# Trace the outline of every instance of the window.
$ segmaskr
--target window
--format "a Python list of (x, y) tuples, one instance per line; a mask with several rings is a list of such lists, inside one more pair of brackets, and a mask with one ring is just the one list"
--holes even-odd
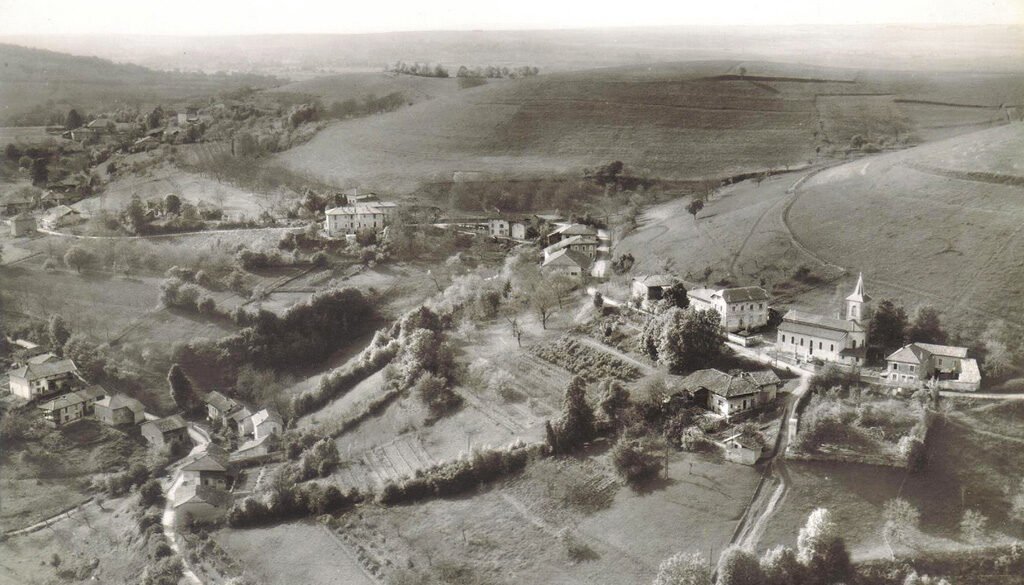
[(823, 342), (820, 342), (819, 340), (819, 350), (823, 349)]
[(834, 344), (830, 344), (830, 351), (834, 352), (835, 351)]
[(915, 372), (915, 366), (913, 365), (909, 365), (909, 370), (911, 373)]
[(784, 344), (786, 342), (786, 338), (785, 334), (782, 334), (781, 336), (781, 340)]
[(803, 338), (801, 338), (800, 341), (800, 345), (801, 347), (804, 346), (805, 339)]

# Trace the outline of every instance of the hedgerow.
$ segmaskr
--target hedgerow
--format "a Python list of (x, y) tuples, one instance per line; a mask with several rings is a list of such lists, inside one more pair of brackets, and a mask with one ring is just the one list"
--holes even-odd
[(556, 342), (546, 345), (536, 345), (529, 348), (530, 352), (542, 359), (567, 370), (583, 378), (590, 383), (605, 379), (617, 379), (623, 381), (633, 381), (641, 378), (641, 373), (638, 368), (622, 360), (584, 344), (572, 337), (562, 337)]

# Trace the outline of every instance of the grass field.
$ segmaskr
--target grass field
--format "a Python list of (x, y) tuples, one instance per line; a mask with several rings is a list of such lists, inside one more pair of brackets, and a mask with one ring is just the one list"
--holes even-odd
[(267, 90), (267, 93), (288, 93), (307, 94), (317, 97), (329, 108), (333, 103), (353, 99), (360, 103), (368, 96), (380, 97), (397, 92), (402, 94), (407, 105), (453, 94), (460, 91), (457, 78), (432, 78), (381, 72), (360, 72), (321, 76), (306, 80), (286, 84)]
[(364, 574), (358, 564), (328, 531), (314, 523), (290, 523), (271, 527), (240, 530), (221, 530), (214, 535), (217, 543), (244, 567), (244, 576), (262, 583), (301, 583), (311, 585), (330, 585), (341, 583), (356, 585), (374, 585), (374, 581)]
[[(886, 127), (896, 118), (913, 130), (917, 122), (893, 100), (904, 95), (926, 95), (935, 101), (958, 98), (957, 75), (908, 76), (772, 64), (747, 64), (749, 79), (739, 79), (735, 62), (721, 61), (606, 69), (544, 75), (435, 99), (386, 115), (336, 123), (308, 143), (279, 156), (289, 166), (338, 183), (355, 180), (376, 186), (410, 190), (421, 180), (450, 180), (454, 171), (478, 171), (500, 175), (533, 176), (572, 171), (620, 160), (639, 173), (664, 179), (689, 179), (805, 164), (814, 159), (824, 134), (835, 131), (832, 141), (844, 147), (853, 133)], [(992, 106), (1012, 99), (1022, 82), (1018, 75), (972, 78), (972, 89)], [(944, 124), (977, 123), (977, 111), (953, 107), (941, 115)], [(888, 98), (827, 97), (881, 92)], [(819, 107), (816, 101), (821, 97), (840, 107)]]

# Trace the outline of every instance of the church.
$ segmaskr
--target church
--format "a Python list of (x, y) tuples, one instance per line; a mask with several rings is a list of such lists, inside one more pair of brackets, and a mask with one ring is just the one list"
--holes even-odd
[(805, 360), (816, 359), (858, 367), (866, 362), (868, 327), (871, 316), (871, 297), (865, 293), (863, 277), (861, 273), (853, 292), (846, 298), (841, 317), (831, 317), (794, 310), (787, 312), (778, 328), (777, 349), (782, 354)]

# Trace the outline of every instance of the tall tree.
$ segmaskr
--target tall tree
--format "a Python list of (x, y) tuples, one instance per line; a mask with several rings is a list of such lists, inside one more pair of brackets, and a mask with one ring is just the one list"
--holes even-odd
[(64, 346), (71, 337), (71, 333), (63, 317), (58, 314), (54, 314), (49, 318), (47, 330), (51, 347), (56, 355), (63, 357), (64, 353)]
[(926, 305), (920, 307), (916, 310), (913, 323), (910, 327), (907, 337), (910, 342), (918, 342), (940, 344), (945, 344), (948, 339), (948, 334), (942, 327), (939, 310), (932, 306)]
[(901, 498), (894, 498), (885, 503), (883, 510), (884, 523), (882, 530), (882, 535), (894, 560), (896, 556), (892, 545), (906, 543), (917, 528), (920, 520), (920, 511), (909, 502)]
[(686, 207), (687, 212), (691, 214), (695, 220), (697, 215), (703, 210), (704, 206), (703, 200), (699, 199), (693, 199)]
[(886, 299), (879, 304), (871, 319), (869, 328), (871, 344), (881, 348), (886, 354), (902, 346), (905, 342), (908, 319), (904, 310), (901, 306), (897, 306), (890, 300)]
[(766, 551), (760, 561), (761, 567), (764, 574), (764, 585), (795, 585), (803, 582), (803, 566), (798, 562), (796, 552), (788, 547), (780, 545)]
[(719, 313), (713, 310), (701, 311), (691, 308), (685, 309), (671, 308), (661, 314), (651, 318), (655, 322), (647, 324), (641, 336), (642, 347), (651, 355), (651, 350), (658, 361), (668, 365), (671, 371), (676, 372), (697, 369), (704, 367), (721, 353), (721, 330)]
[(194, 402), (195, 398), (195, 393), (192, 382), (177, 363), (173, 363), (169, 370), (167, 378), (171, 397), (179, 409), (186, 410), (190, 408)]
[(578, 447), (594, 437), (594, 412), (586, 398), (586, 382), (580, 376), (574, 376), (567, 387), (562, 404), (562, 413), (555, 426), (558, 439), (557, 443), (559, 448), (563, 450), (570, 450)]
[(684, 284), (680, 282), (677, 282), (672, 285), (664, 289), (663, 297), (670, 305), (682, 309), (689, 307), (689, 301), (687, 291)]
[(71, 109), (68, 113), (65, 119), (65, 128), (68, 130), (73, 130), (79, 128), (83, 125), (83, 120), (81, 116), (75, 109)]
[(1004, 321), (997, 321), (989, 324), (982, 336), (985, 352), (983, 368), (986, 375), (995, 378), (1000, 378), (1010, 375), (1020, 363), (1024, 361), (1024, 343), (1016, 330)]
[(182, 203), (180, 198), (176, 195), (172, 193), (165, 196), (164, 201), (164, 208), (167, 213), (176, 215), (180, 213)]
[(93, 258), (92, 253), (77, 245), (73, 245), (66, 252), (63, 259), (66, 266), (76, 269), (79, 274), (85, 266), (92, 262)]
[(49, 178), (48, 171), (48, 160), (44, 157), (40, 157), (32, 160), (30, 170), (30, 174), (33, 185), (41, 186), (45, 186)]
[(813, 585), (829, 585), (843, 582), (851, 573), (851, 563), (845, 544), (839, 535), (838, 528), (827, 509), (818, 508), (810, 514), (806, 523), (801, 529), (798, 536), (798, 560), (808, 568), (809, 583)]

